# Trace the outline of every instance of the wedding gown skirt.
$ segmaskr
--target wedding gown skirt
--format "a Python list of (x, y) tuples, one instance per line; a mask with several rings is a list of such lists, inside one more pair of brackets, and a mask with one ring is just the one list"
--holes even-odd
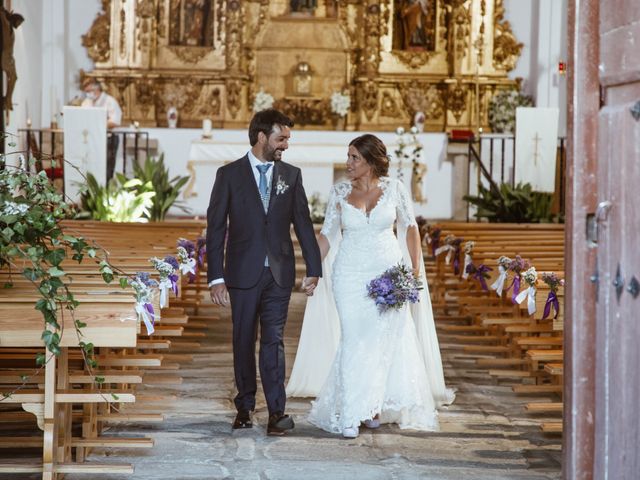
[(409, 307), (380, 313), (372, 299), (367, 297), (367, 283), (404, 259), (392, 227), (396, 217), (396, 204), (388, 200), (386, 191), (369, 217), (345, 201), (341, 202), (341, 220), (343, 235), (333, 267), (332, 288), (339, 317), (341, 337), (334, 360), (327, 378), (317, 398), (312, 404), (309, 421), (328, 432), (341, 433), (345, 427), (360, 426), (360, 422), (379, 414), (381, 423), (397, 423), (400, 427), (421, 430), (438, 430), (436, 404), (420, 349), (415, 327)]

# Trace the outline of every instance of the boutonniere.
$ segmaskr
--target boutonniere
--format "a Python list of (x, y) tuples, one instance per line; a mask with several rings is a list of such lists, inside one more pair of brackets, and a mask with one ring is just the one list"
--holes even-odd
[(285, 183), (285, 182), (279, 174), (278, 179), (276, 185), (276, 195), (279, 195), (285, 193), (289, 187), (289, 185)]

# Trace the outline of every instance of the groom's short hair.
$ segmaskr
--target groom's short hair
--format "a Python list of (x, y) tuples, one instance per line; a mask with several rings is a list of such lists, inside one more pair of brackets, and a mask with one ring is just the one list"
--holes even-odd
[(273, 131), (274, 125), (286, 126), (290, 128), (294, 127), (294, 122), (286, 115), (276, 109), (270, 108), (256, 113), (251, 120), (249, 127), (249, 135), (250, 145), (253, 146), (258, 142), (258, 136), (259, 132), (263, 132), (268, 137)]

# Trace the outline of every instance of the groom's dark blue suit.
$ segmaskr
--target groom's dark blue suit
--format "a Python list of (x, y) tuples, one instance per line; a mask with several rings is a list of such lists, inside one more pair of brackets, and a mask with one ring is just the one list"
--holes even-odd
[[(256, 380), (255, 347), (258, 324), (261, 328), (260, 353), (260, 373), (270, 415), (284, 412), (286, 397), (284, 386), (285, 368), (283, 333), (291, 292), (295, 282), (295, 261), (290, 230), (292, 223), (301, 246), (306, 265), (306, 276), (321, 277), (321, 257), (310, 216), (306, 195), (303, 187), (300, 169), (284, 162), (274, 162), (268, 212), (264, 208), (248, 156), (246, 156), (218, 169), (207, 214), (207, 242), (208, 282), (223, 277), (230, 294), (232, 313), (235, 380), (238, 391), (235, 401), (237, 410), (253, 410), (255, 406)], [(269, 266), (265, 268), (265, 257)]]

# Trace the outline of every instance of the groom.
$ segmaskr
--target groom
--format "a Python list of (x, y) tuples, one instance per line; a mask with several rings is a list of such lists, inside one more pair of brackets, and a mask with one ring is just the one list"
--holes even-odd
[(260, 328), (259, 369), (269, 413), (267, 435), (281, 435), (295, 426), (292, 418), (285, 414), (285, 362), (283, 334), (290, 297), (295, 280), (295, 261), (290, 229), (292, 223), (306, 262), (306, 276), (303, 281), (303, 289), (311, 296), (321, 274), (321, 258), (310, 217), (300, 169), (281, 161), (283, 152), (287, 149), (293, 122), (274, 108), (255, 113), (249, 127), (250, 150), (244, 157), (218, 169), (207, 214), (207, 252), (209, 289), (214, 304), (225, 306), (231, 303), (232, 315), (235, 382), (238, 390), (235, 400), (237, 415), (233, 424), (234, 429), (252, 427), (251, 412), (255, 409), (256, 379), (255, 344), (259, 324)]

